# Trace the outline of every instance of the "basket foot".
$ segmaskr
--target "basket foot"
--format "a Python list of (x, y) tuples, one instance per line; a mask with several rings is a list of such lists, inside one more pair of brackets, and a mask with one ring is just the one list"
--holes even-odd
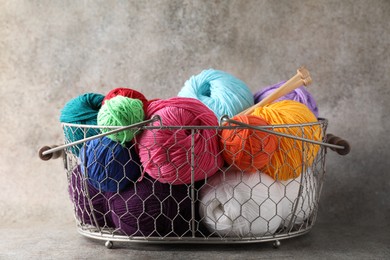
[(275, 240), (273, 244), (273, 247), (276, 249), (280, 247), (281, 243), (279, 240)]
[(107, 249), (111, 249), (113, 246), (113, 242), (108, 240), (108, 241), (105, 242), (105, 245)]

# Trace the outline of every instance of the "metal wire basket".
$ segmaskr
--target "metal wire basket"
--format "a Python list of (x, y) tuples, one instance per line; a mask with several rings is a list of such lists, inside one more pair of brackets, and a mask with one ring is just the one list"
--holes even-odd
[[(268, 242), (272, 241), (277, 248), (280, 244), (280, 240), (295, 237), (307, 233), (313, 226), (316, 220), (322, 186), (324, 182), (326, 153), (329, 148), (341, 154), (346, 154), (350, 151), (348, 143), (340, 138), (326, 133), (328, 121), (322, 117), (315, 123), (292, 125), (254, 126), (244, 124), (225, 117), (221, 119), (220, 126), (165, 126), (159, 117), (155, 116), (151, 119), (134, 125), (123, 127), (112, 127), (111, 131), (103, 133), (98, 126), (67, 124), (62, 125), (65, 135), (65, 144), (60, 146), (44, 146), (39, 152), (41, 159), (48, 160), (62, 156), (69, 183), (69, 188), (73, 195), (72, 199), (78, 232), (87, 237), (106, 241), (106, 247), (111, 248), (114, 241), (125, 242), (186, 243), (237, 243)], [(143, 207), (141, 214), (146, 219), (141, 219), (140, 215), (133, 217), (140, 229), (133, 233), (124, 232), (120, 226), (113, 224), (112, 217), (114, 213), (116, 220), (123, 221), (133, 213), (129, 208), (119, 214), (109, 206), (96, 208), (95, 201), (100, 200), (110, 201), (114, 197), (122, 196), (121, 191), (106, 192), (98, 188), (91, 192), (87, 167), (80, 162), (80, 149), (92, 140), (97, 139), (129, 129), (139, 132), (150, 131), (171, 131), (174, 136), (181, 131), (187, 131), (192, 140), (192, 144), (187, 151), (189, 155), (185, 163), (194, 171), (199, 167), (196, 156), (193, 152), (195, 139), (201, 129), (212, 129), (218, 137), (223, 129), (249, 129), (266, 132), (275, 136), (280, 140), (284, 138), (289, 138), (295, 143), (310, 144), (320, 147), (309, 163), (305, 144), (301, 147), (302, 163), (296, 178), (287, 182), (275, 180), (265, 186), (264, 199), (257, 202), (252, 196), (255, 191), (254, 185), (249, 185), (243, 181), (238, 181), (237, 185), (229, 187), (230, 194), (227, 199), (221, 199), (214, 189), (216, 184), (211, 182), (212, 176), (208, 177), (206, 172), (204, 180), (196, 181), (192, 177), (190, 183), (180, 185), (185, 192), (185, 197), (178, 201), (169, 191), (163, 199), (158, 200), (160, 212), (154, 215), (146, 213), (146, 207), (154, 193), (145, 198), (138, 194), (136, 188), (134, 194)], [(217, 203), (221, 213), (219, 217), (212, 219), (204, 214), (200, 214), (201, 209), (205, 210), (210, 205), (202, 199), (202, 190), (211, 190), (212, 201)], [(223, 218), (233, 222), (239, 218), (243, 219), (247, 226), (244, 232), (237, 232), (233, 229), (222, 232), (218, 227), (218, 222)], [(323, 138), (319, 141), (309, 139), (304, 135), (304, 131), (300, 131), (303, 135), (290, 134), (289, 129), (317, 128)], [(236, 216), (228, 216), (224, 209), (233, 200), (238, 209)], [(247, 197), (246, 201), (239, 200), (236, 196), (240, 185), (247, 189)], [(163, 210), (167, 201), (174, 204), (176, 214), (169, 216)], [(229, 171), (235, 165), (226, 165), (218, 170), (223, 182)], [(149, 221), (153, 228), (152, 232), (141, 233), (143, 221)], [(249, 204), (258, 213), (249, 219), (244, 213)], [(68, 139), (70, 133), (82, 134), (83, 138), (75, 142)], [(271, 188), (278, 185), (282, 197), (272, 197)], [(179, 220), (184, 223), (185, 229), (178, 233), (174, 227)], [(159, 179), (148, 178), (152, 186), (159, 185)], [(263, 228), (263, 232), (254, 232), (260, 223)], [(160, 232), (162, 223), (165, 223), (167, 232)], [(167, 184), (167, 190), (173, 190), (175, 185)], [(251, 173), (239, 171), (238, 175), (244, 176)], [(259, 177), (258, 184), (265, 185), (263, 179)], [(130, 181), (131, 185), (135, 187), (138, 181)], [(137, 147), (137, 137), (131, 147)], [(157, 121), (161, 122), (157, 126), (150, 124)], [(288, 207), (284, 207), (283, 212), (279, 209), (287, 203)], [(79, 179), (79, 186), (75, 185), (75, 179)], [(164, 222), (159, 222), (157, 218), (164, 218)], [(268, 210), (272, 209), (265, 217), (264, 212)], [(287, 130), (281, 133), (280, 128)], [(89, 136), (92, 130), (95, 135)], [(170, 147), (165, 147), (168, 153)], [(143, 164), (139, 164), (141, 171)]]

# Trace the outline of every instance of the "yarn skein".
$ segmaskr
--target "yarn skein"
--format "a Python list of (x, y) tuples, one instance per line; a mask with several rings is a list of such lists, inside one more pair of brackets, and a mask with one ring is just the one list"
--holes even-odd
[(183, 236), (190, 232), (191, 208), (191, 201), (188, 195), (188, 187), (185, 185), (177, 185), (173, 186), (156, 181), (146, 175), (141, 181), (132, 183), (125, 191), (116, 194), (110, 198), (109, 203), (111, 211), (111, 215), (115, 228), (122, 233), (128, 236)]
[(102, 104), (104, 105), (105, 101), (110, 99), (119, 95), (122, 96), (134, 99), (137, 99), (141, 101), (143, 105), (144, 113), (146, 113), (146, 110), (149, 102), (143, 94), (133, 89), (120, 87), (121, 88), (117, 88), (113, 89), (108, 93), (106, 95), (103, 100)]
[(140, 176), (141, 171), (139, 157), (135, 150), (135, 146), (127, 147), (122, 146), (121, 144), (106, 137), (92, 140), (87, 142), (80, 152), (80, 159), (82, 167), (81, 170), (83, 174), (88, 180), (93, 187), (100, 191), (107, 192), (117, 192), (123, 190), (132, 181), (137, 180)]
[[(198, 129), (193, 131), (184, 129), (162, 129), (144, 131), (136, 138), (140, 157), (145, 172), (155, 179), (165, 183), (170, 183), (175, 185), (182, 184), (189, 184), (192, 180), (192, 172), (195, 181), (201, 180), (211, 176), (223, 165), (223, 159), (220, 153), (217, 129)], [(164, 126), (218, 126), (218, 121), (213, 112), (198, 100), (191, 98), (175, 97), (169, 99), (156, 101), (150, 104), (148, 108), (147, 117), (149, 118), (155, 115), (159, 115)], [(159, 126), (160, 122), (154, 122), (153, 126)]]
[[(60, 122), (65, 123), (69, 123), (85, 125), (97, 125), (97, 116), (103, 100), (104, 96), (100, 94), (94, 93), (86, 93), (72, 99), (67, 102), (61, 111), (60, 118)], [(87, 137), (93, 136), (99, 133), (98, 129), (90, 128), (85, 128), (69, 126), (64, 127), (64, 132), (66, 143), (71, 143), (83, 139)], [(79, 151), (83, 145), (81, 144), (68, 148), (71, 152), (77, 156), (79, 155)]]
[[(85, 184), (81, 171), (81, 166), (77, 165), (73, 171), (70, 177), (69, 185), (68, 190), (70, 198), (74, 206), (75, 214), (78, 220), (81, 224), (86, 225), (86, 224), (101, 227), (113, 227), (113, 224), (111, 220), (111, 217), (108, 213), (108, 199), (110, 194), (100, 192), (87, 182)], [(95, 218), (96, 218), (97, 223), (95, 223)], [(95, 217), (93, 217), (92, 212)]]
[[(142, 101), (135, 99), (129, 98), (122, 96), (116, 96), (112, 98), (105, 101), (98, 113), (97, 117), (97, 121), (99, 126), (126, 126), (141, 122), (144, 120), (144, 113)], [(138, 135), (139, 131), (136, 127), (135, 129), (130, 129), (118, 132), (118, 133), (108, 135), (107, 137), (122, 144), (131, 141), (134, 137), (137, 133)], [(101, 130), (103, 133), (108, 132), (113, 129), (103, 127)]]
[(221, 236), (237, 237), (273, 235), (281, 224), (283, 210), (280, 201), (282, 197), (282, 191), (279, 183), (267, 175), (260, 172), (249, 174), (231, 168), (223, 173), (219, 173), (210, 178), (208, 184), (203, 187), (200, 191), (200, 202), (199, 207), (200, 215), (204, 225), (214, 234)]
[[(284, 220), (284, 226), (288, 227), (290, 224), (292, 220), (294, 225), (301, 225), (310, 217), (316, 206), (316, 202), (317, 198), (316, 192), (318, 188), (317, 185), (317, 181), (313, 174), (311, 170), (306, 170), (304, 175), (297, 178), (285, 181), (280, 181), (283, 192), (283, 198), (281, 202), (282, 203), (283, 211), (282, 215)], [(302, 192), (299, 197), (299, 191), (302, 187)], [(294, 215), (295, 206), (297, 206), (295, 214)], [(301, 183), (301, 177), (303, 178)]]
[[(317, 104), (313, 96), (304, 86), (300, 86), (300, 87), (283, 96), (273, 102), (276, 102), (284, 100), (291, 100), (299, 102), (305, 105), (312, 111), (314, 115), (318, 118), (319, 114)], [(273, 93), (273, 92), (285, 83), (287, 81), (283, 81), (278, 83), (264, 88), (254, 94), (254, 100), (255, 104), (258, 103), (266, 97)]]
[(231, 117), (248, 108), (254, 105), (253, 95), (248, 87), (244, 82), (230, 74), (218, 70), (211, 69), (202, 71), (200, 74), (190, 77), (186, 82), (178, 94), (179, 97), (184, 97), (195, 98), (199, 100), (212, 110), (219, 120), (224, 115)]
[[(296, 126), (282, 127), (274, 127), (274, 131), (311, 140), (318, 141), (322, 141), (322, 130), (319, 124), (316, 124), (317, 119), (313, 113), (304, 104), (294, 101), (288, 100), (284, 100), (261, 107), (256, 108), (252, 114), (264, 118), (270, 125), (298, 124)], [(287, 180), (297, 178), (301, 173), (304, 166), (309, 167), (311, 166), (320, 148), (318, 145), (286, 137), (278, 137), (279, 141), (278, 148), (273, 154), (269, 164), (268, 163), (262, 171), (266, 173), (276, 180)], [(305, 123), (314, 123), (311, 125), (303, 126), (299, 125)]]
[[(255, 130), (248, 128), (237, 128), (233, 129), (223, 129), (221, 132), (220, 144), (222, 151), (222, 156), (229, 165), (233, 165), (239, 169), (248, 172), (254, 172), (263, 168), (270, 160), (274, 151), (276, 150), (278, 145), (276, 136), (259, 130)], [(247, 124), (255, 126), (267, 126), (268, 124), (265, 120), (257, 116), (251, 115), (234, 116), (232, 119)]]

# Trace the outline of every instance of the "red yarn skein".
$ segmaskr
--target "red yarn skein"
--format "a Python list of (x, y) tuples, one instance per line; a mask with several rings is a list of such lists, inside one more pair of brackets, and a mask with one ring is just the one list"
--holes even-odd
[(143, 94), (135, 90), (128, 88), (115, 88), (108, 93), (103, 100), (102, 104), (104, 104), (105, 100), (106, 100), (110, 99), (119, 95), (122, 96), (135, 99), (139, 99), (143, 104), (143, 108), (146, 115), (147, 108), (149, 104), (149, 102)]
[[(278, 143), (276, 136), (259, 130), (254, 130), (249, 128), (223, 129), (221, 132), (220, 144), (222, 151), (223, 149), (222, 156), (229, 165), (233, 165), (237, 168), (244, 171), (253, 172), (261, 169), (268, 164), (275, 150), (277, 149)], [(261, 117), (251, 115), (234, 116), (232, 119), (247, 124), (255, 126), (265, 126), (269, 124)]]

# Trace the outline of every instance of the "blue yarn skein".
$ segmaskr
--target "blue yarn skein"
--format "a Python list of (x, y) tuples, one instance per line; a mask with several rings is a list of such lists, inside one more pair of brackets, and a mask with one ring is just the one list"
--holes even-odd
[[(103, 100), (105, 96), (100, 94), (92, 93), (86, 93), (70, 100), (65, 105), (61, 111), (60, 122), (65, 123), (69, 123), (87, 125), (97, 125), (97, 116)], [(67, 126), (64, 130), (64, 134), (67, 141), (67, 143), (77, 141), (82, 139), (85, 137), (89, 137), (94, 135), (99, 134), (99, 129), (86, 128), (70, 127)], [(83, 144), (80, 144), (69, 148), (71, 152), (77, 156), (79, 155), (79, 152)]]
[(131, 147), (125, 147), (121, 144), (106, 137), (103, 137), (86, 142), (85, 146), (83, 146), (80, 152), (81, 169), (84, 176), (87, 176), (90, 183), (94, 188), (104, 192), (118, 192), (122, 190), (132, 181), (137, 181), (141, 174), (140, 161), (138, 154), (136, 153), (134, 145)]
[(226, 73), (227, 72), (211, 69), (203, 71), (199, 74), (192, 77), (186, 81), (183, 87), (178, 94), (179, 97), (186, 97), (198, 99), (213, 111), (216, 115), (218, 119), (225, 115), (232, 117), (242, 111), (254, 105), (254, 100), (252, 92), (244, 82), (230, 74)]

